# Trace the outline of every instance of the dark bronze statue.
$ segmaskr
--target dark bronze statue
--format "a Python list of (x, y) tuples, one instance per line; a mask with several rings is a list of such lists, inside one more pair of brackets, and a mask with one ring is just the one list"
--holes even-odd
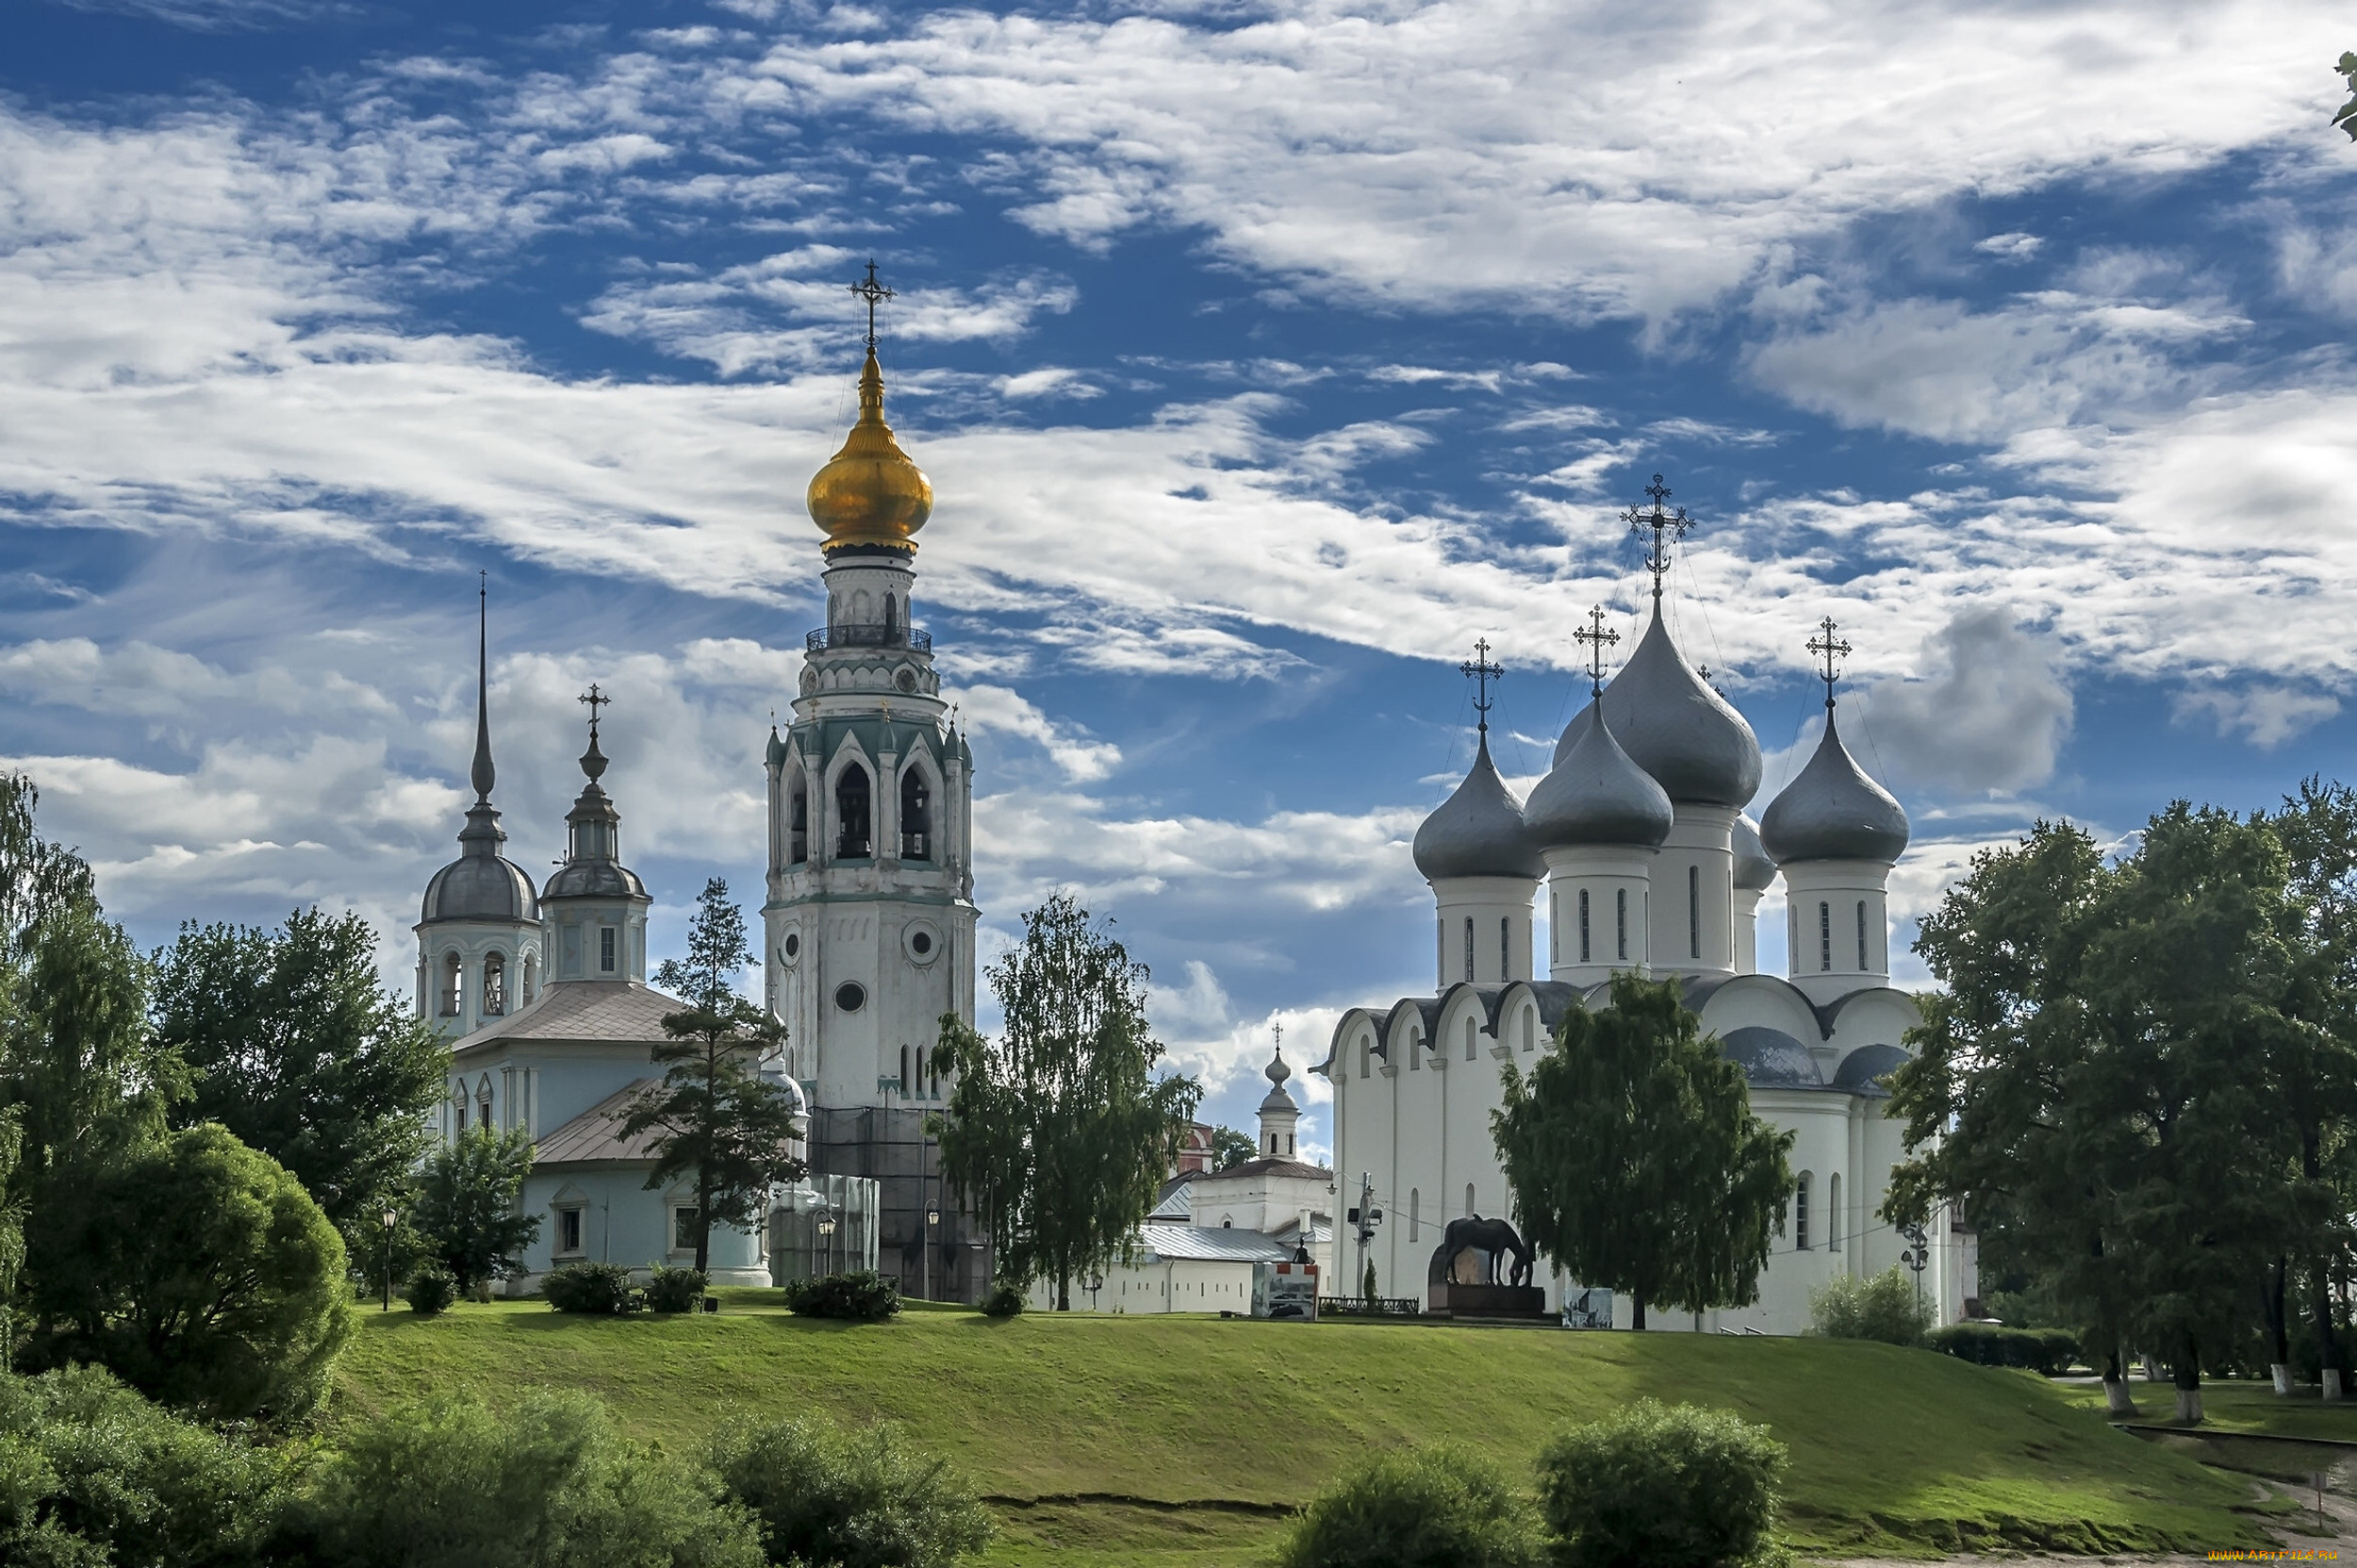
[[(1431, 1259), (1427, 1282), (1435, 1286), (1452, 1281), (1457, 1258), (1468, 1248), (1481, 1252), (1484, 1260), (1484, 1284), (1528, 1286), (1535, 1260), (1534, 1250), (1522, 1239), (1508, 1221), (1473, 1216), (1450, 1220), (1444, 1229), (1443, 1239)], [(1499, 1278), (1501, 1257), (1511, 1257), (1509, 1278), (1503, 1280)]]

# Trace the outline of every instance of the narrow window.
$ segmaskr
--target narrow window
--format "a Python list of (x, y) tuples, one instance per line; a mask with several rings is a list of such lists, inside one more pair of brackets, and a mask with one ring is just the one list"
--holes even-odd
[(1409, 1063), (1411, 1070), (1421, 1070), (1421, 1039), (1411, 1032), (1408, 1041)]
[(1474, 1183), (1468, 1183), (1465, 1190), (1465, 1203), (1464, 1212), (1465, 1217), (1472, 1217), (1475, 1211), (1475, 1191)]
[(899, 1048), (899, 1076), (898, 1088), (901, 1098), (909, 1098), (911, 1094), (909, 1073), (909, 1048), (904, 1044)]
[(1867, 902), (1859, 900), (1856, 908), (1857, 967), (1861, 972), (1869, 970)]
[(869, 777), (863, 766), (853, 763), (844, 769), (836, 783), (836, 815), (839, 831), (835, 855), (837, 859), (861, 859), (873, 858), (870, 818), (871, 793)]
[(1616, 891), (1616, 926), (1617, 958), (1624, 961), (1628, 958), (1627, 936), (1628, 894), (1624, 887)]
[(483, 1012), (487, 1016), (503, 1016), (506, 1010), (505, 959), (503, 954), (494, 951), (485, 958), (483, 979)]
[(1510, 916), (1500, 918), (1500, 983), (1510, 982), (1511, 929)]
[(558, 1234), (556, 1250), (562, 1254), (579, 1253), (582, 1249), (582, 1225), (583, 1210), (576, 1208), (568, 1208), (558, 1211)]
[(1583, 888), (1578, 893), (1578, 909), (1579, 962), (1587, 965), (1591, 959), (1591, 911), (1590, 890)]
[(1804, 1171), (1797, 1179), (1794, 1199), (1794, 1233), (1796, 1250), (1808, 1250), (1810, 1246), (1808, 1229), (1809, 1208), (1809, 1174)]
[(1286, 1136), (1286, 1153), (1290, 1158), (1294, 1152), (1294, 1135), (1289, 1132)]
[(1559, 891), (1550, 889), (1550, 964), (1560, 963), (1561, 948), (1560, 938), (1561, 921)]
[(1827, 1233), (1828, 1251), (1840, 1251), (1843, 1234), (1842, 1192), (1841, 1177), (1838, 1173), (1829, 1177), (1828, 1191), (1829, 1203)]
[(1699, 891), (1699, 867), (1689, 865), (1689, 956), (1698, 961), (1702, 956), (1700, 930)]
[(808, 799), (806, 784), (799, 773), (789, 792), (789, 864), (800, 865), (806, 861), (808, 850)]
[(931, 859), (930, 807), (929, 789), (921, 773), (913, 767), (903, 773), (900, 787), (900, 854), (902, 859), (923, 861)]
[(523, 988), (521, 999), (527, 1005), (536, 997), (537, 978), (536, 954), (526, 954), (523, 966)]
[(695, 1246), (698, 1211), (695, 1207), (679, 1207), (674, 1210), (673, 1249), (678, 1250), (693, 1250)]
[(1470, 1017), (1465, 1020), (1465, 1060), (1471, 1062), (1476, 1060), (1476, 1020)]
[(1363, 1079), (1369, 1078), (1371, 1074), (1372, 1046), (1371, 1042), (1362, 1042), (1359, 1055), (1359, 1076)]
[(1436, 918), (1436, 974), (1442, 977), (1444, 984), (1444, 978), (1448, 971), (1445, 951), (1445, 920)]
[(1525, 1009), (1522, 1015), (1521, 1024), (1522, 1035), (1522, 1048), (1525, 1053), (1535, 1049), (1535, 1013)]
[(439, 1004), (439, 1012), (442, 1016), (454, 1017), (460, 1015), (463, 992), (463, 967), (460, 955), (453, 951), (445, 956), (444, 980)]
[(1420, 1239), (1420, 1190), (1411, 1188), (1409, 1217), (1409, 1239), (1411, 1244)]
[(1820, 901), (1821, 971), (1831, 971), (1831, 933), (1829, 902)]
[(1463, 937), (1463, 978), (1468, 983), (1475, 981), (1475, 923), (1469, 916), (1464, 921)]
[(602, 972), (613, 972), (617, 969), (618, 932), (614, 927), (606, 926), (600, 929), (600, 966)]

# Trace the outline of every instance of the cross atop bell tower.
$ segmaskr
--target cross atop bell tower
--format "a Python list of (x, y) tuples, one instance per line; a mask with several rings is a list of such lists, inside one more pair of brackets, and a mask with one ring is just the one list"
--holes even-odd
[(1478, 718), (1478, 733), (1486, 741), (1487, 717), (1493, 703), (1489, 691), (1492, 683), (1501, 679), (1505, 672), (1501, 667), (1489, 661), (1490, 645), (1485, 638), (1477, 639), (1475, 660), (1460, 664), (1460, 674), (1475, 681), (1476, 687), (1475, 705)]
[(1812, 654), (1821, 655), (1823, 667), (1820, 676), (1826, 687), (1825, 704), (1829, 711), (1835, 706), (1835, 687), (1840, 673), (1837, 660), (1850, 654), (1854, 650), (1848, 641), (1836, 638), (1838, 624), (1828, 616), (1821, 621), (1819, 635), (1811, 638), (1805, 646)]
[(1606, 610), (1599, 604), (1592, 607), (1587, 619), (1589, 623), (1573, 633), (1576, 641), (1589, 645), (1591, 681), (1591, 697), (1600, 697), (1602, 689), (1602, 672), (1605, 649), (1621, 641), (1618, 632), (1605, 627)]
[(1673, 492), (1663, 484), (1663, 475), (1656, 473), (1644, 492), (1652, 502), (1650, 510), (1631, 506), (1623, 516), (1633, 535), (1652, 535), (1643, 566), (1653, 576), (1652, 593), (1656, 608), (1661, 601), (1663, 578), (1670, 568), (1670, 546), (1682, 539), (1693, 525), (1683, 506), (1670, 512), (1662, 504)]
[(865, 341), (868, 354), (873, 355), (878, 347), (877, 308), (880, 304), (897, 298), (896, 291), (879, 282), (876, 261), (872, 257), (866, 262), (865, 278), (849, 286), (849, 290), (863, 299), (866, 305), (867, 324)]

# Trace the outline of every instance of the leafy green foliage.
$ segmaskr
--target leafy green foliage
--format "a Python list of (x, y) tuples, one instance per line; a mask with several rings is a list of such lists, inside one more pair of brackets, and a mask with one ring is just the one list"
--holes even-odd
[(1785, 1555), (1772, 1540), (1787, 1450), (1766, 1429), (1732, 1414), (1645, 1399), (1620, 1414), (1563, 1432), (1546, 1446), (1538, 1461), (1540, 1506), (1554, 1540), (1551, 1559), (1561, 1568), (1721, 1568), (1784, 1561)]
[(2068, 1330), (2056, 1329), (2025, 1329), (1983, 1323), (1961, 1323), (1932, 1330), (1925, 1338), (1930, 1348), (1979, 1365), (2030, 1369), (2048, 1377), (2066, 1372), (2080, 1357), (2076, 1338)]
[(1277, 1568), (1530, 1568), (1541, 1560), (1530, 1509), (1486, 1455), (1474, 1448), (1442, 1445), (1379, 1456), (1350, 1470), (1323, 1490), (1300, 1515), (1277, 1557)]
[(816, 1278), (788, 1284), (784, 1297), (789, 1311), (801, 1316), (879, 1322), (899, 1313), (900, 1304), (897, 1288), (874, 1270), (856, 1270)]
[(641, 1093), (619, 1120), (626, 1138), (654, 1132), (657, 1158), (645, 1185), (656, 1191), (687, 1175), (698, 1192), (694, 1268), (708, 1270), (710, 1228), (720, 1223), (750, 1229), (765, 1216), (773, 1187), (799, 1177), (807, 1166), (787, 1147), (796, 1131), (795, 1097), (785, 1084), (761, 1076), (760, 1061), (785, 1042), (785, 1027), (765, 1008), (736, 993), (735, 982), (753, 956), (741, 910), (728, 900), (725, 881), (709, 880), (690, 927), (686, 960), (667, 960), (657, 970), (656, 985), (680, 994), (689, 1006), (662, 1019), (668, 1040), (653, 1050), (653, 1060), (666, 1068), (662, 1082)]
[(2333, 67), (2334, 73), (2342, 77), (2351, 96), (2334, 114), (2331, 123), (2344, 129), (2353, 140), (2357, 140), (2357, 52), (2345, 51)]
[(328, 1568), (438, 1568), (460, 1562), (475, 1568), (757, 1568), (764, 1560), (753, 1523), (744, 1510), (718, 1499), (705, 1477), (617, 1435), (601, 1406), (586, 1395), (543, 1395), (497, 1413), (470, 1397), (450, 1397), (398, 1411), (354, 1431), (303, 1510), (304, 1560)]
[(1909, 1271), (1896, 1264), (1882, 1273), (1863, 1279), (1840, 1274), (1809, 1295), (1811, 1332), (1829, 1338), (1860, 1339), (1910, 1346), (1921, 1345), (1936, 1317), (1931, 1303)]
[(94, 1361), (167, 1403), (217, 1419), (300, 1415), (324, 1395), (328, 1372), (353, 1328), (342, 1241), (300, 1183), (281, 1166), (216, 1126), (186, 1129), (95, 1173), (64, 1224), (42, 1228), (45, 1266), (29, 1275), (30, 1297), (40, 1321), (27, 1351), (38, 1364), (69, 1359)]
[(1145, 1014), (1147, 970), (1067, 895), (1059, 894), (1025, 916), (1024, 940), (987, 971), (1005, 1022), (995, 1044), (952, 1014), (944, 1015), (931, 1067), (954, 1078), (949, 1102), (938, 1123), (943, 1172), (963, 1199), (989, 1224), (997, 1271), (1011, 1282), (1054, 1281), (1058, 1310), (1068, 1310), (1071, 1280), (1110, 1266), (1155, 1202), (1201, 1096), (1199, 1083), (1182, 1076), (1154, 1076), (1164, 1048), (1152, 1037)]
[(1650, 1303), (1692, 1311), (1749, 1305), (1795, 1183), (1785, 1158), (1794, 1134), (1774, 1132), (1750, 1112), (1745, 1078), (1683, 1002), (1677, 981), (1652, 982), (1624, 972), (1613, 976), (1607, 1010), (1570, 1009), (1558, 1032), (1558, 1048), (1542, 1055), (1526, 1077), (1508, 1064), (1503, 1104), (1492, 1116), (1493, 1133), (1524, 1236), (1580, 1282), (1628, 1294), (1640, 1329)]
[(519, 1194), (532, 1166), (533, 1140), (521, 1128), (500, 1131), (477, 1125), (462, 1131), (453, 1141), (434, 1150), (416, 1179), (412, 1218), (440, 1262), (453, 1273), (463, 1295), (480, 1284), (520, 1271), (520, 1256), (537, 1236), (542, 1218), (519, 1213)]
[(177, 1125), (214, 1121), (292, 1171), (360, 1255), (362, 1240), (378, 1240), (377, 1213), (399, 1190), (428, 1144), (428, 1114), (439, 1098), (450, 1056), (434, 1029), (378, 981), (374, 931), (356, 912), (334, 918), (313, 908), (293, 913), (279, 931), (222, 924), (183, 927), (174, 944), (157, 954), (155, 1016), (158, 1044), (174, 1051), (193, 1075), (192, 1093), (173, 1113)]
[(458, 1296), (458, 1286), (454, 1276), (440, 1263), (427, 1263), (414, 1273), (404, 1288), (404, 1298), (413, 1311), (420, 1315), (431, 1316), (446, 1312)]
[(707, 1289), (707, 1278), (701, 1270), (658, 1264), (653, 1267), (645, 1292), (647, 1306), (651, 1312), (668, 1313), (696, 1312)]
[(1019, 1315), (1026, 1310), (1027, 1302), (1023, 1291), (1012, 1284), (1001, 1281), (994, 1285), (983, 1300), (981, 1310), (986, 1316), (1001, 1319), (1010, 1318)]
[(630, 1271), (622, 1265), (583, 1261), (553, 1269), (543, 1277), (542, 1291), (553, 1310), (564, 1313), (612, 1314), (628, 1310), (631, 1293)]
[(1252, 1134), (1224, 1125), (1213, 1128), (1211, 1140), (1211, 1169), (1217, 1171), (1255, 1158), (1259, 1152), (1256, 1140)]
[(889, 1425), (848, 1431), (821, 1418), (812, 1416), (767, 1421), (733, 1431), (715, 1444), (709, 1461), (729, 1498), (753, 1510), (769, 1562), (813, 1568), (946, 1568), (985, 1547), (995, 1531), (988, 1512), (945, 1461), (920, 1453)]
[(90, 1565), (93, 1568), (255, 1568), (273, 1560), (272, 1543), (288, 1495), (288, 1458), (167, 1413), (96, 1367), (74, 1366), (28, 1378), (0, 1374), (0, 1561), (36, 1565)]

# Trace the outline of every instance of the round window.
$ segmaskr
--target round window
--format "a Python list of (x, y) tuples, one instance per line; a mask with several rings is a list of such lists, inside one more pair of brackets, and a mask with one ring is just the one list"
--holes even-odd
[(917, 954), (922, 955), (930, 953), (933, 946), (932, 939), (929, 933), (921, 931), (915, 933), (912, 938), (912, 948)]
[(864, 987), (857, 983), (847, 982), (838, 987), (834, 994), (835, 1003), (840, 1010), (849, 1013), (855, 1013), (864, 1006), (866, 997)]
[(937, 929), (929, 921), (915, 919), (902, 929), (903, 952), (911, 965), (928, 966), (937, 959), (941, 950), (942, 938)]
[(800, 940), (798, 933), (790, 933), (784, 937), (781, 950), (784, 959), (790, 963), (798, 958), (800, 949)]
[(896, 686), (903, 693), (913, 693), (917, 689), (918, 678), (914, 668), (902, 668), (895, 676)]

